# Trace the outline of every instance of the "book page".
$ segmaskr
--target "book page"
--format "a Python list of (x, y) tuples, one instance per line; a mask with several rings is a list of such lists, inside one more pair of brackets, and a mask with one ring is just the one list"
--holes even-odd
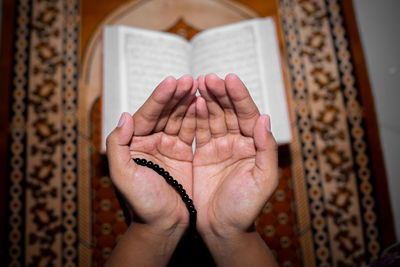
[(263, 59), (262, 70), (266, 91), (268, 94), (268, 103), (271, 119), (271, 127), (277, 143), (287, 143), (291, 141), (292, 137), (288, 106), (280, 54), (279, 45), (275, 24), (272, 18), (260, 20), (257, 24), (257, 30), (259, 34), (261, 42), (259, 44), (260, 57)]
[(127, 111), (133, 114), (144, 102), (159, 83), (168, 76), (172, 76), (178, 78), (185, 74), (189, 74), (190, 70), (189, 63), (190, 46), (185, 39), (175, 35), (138, 29), (134, 30), (125, 31), (123, 45), (124, 55), (121, 60), (124, 67), (122, 80), (125, 84), (121, 85), (126, 89), (126, 99), (128, 107)]
[(279, 46), (274, 22), (272, 18), (259, 18), (236, 23), (211, 29), (204, 31), (196, 36), (191, 40), (192, 48), (191, 61), (192, 73), (195, 77), (209, 73), (214, 73), (223, 79), (228, 73), (233, 73), (237, 74), (247, 87), (255, 103), (262, 114), (269, 114), (271, 118), (272, 131), (278, 143), (288, 143), (291, 139), (291, 131), (281, 64)]
[(177, 78), (185, 74), (192, 74), (193, 78), (209, 73), (215, 73), (222, 78), (231, 73), (237, 74), (246, 85), (254, 101), (261, 113), (271, 115), (272, 131), (278, 143), (288, 143), (291, 138), (291, 132), (279, 53), (279, 48), (274, 21), (270, 18), (260, 18), (227, 25), (203, 31), (194, 37), (189, 44), (185, 39), (172, 34), (124, 26), (116, 26), (106, 27), (104, 40), (104, 67), (103, 112), (103, 143), (105, 138), (115, 126), (122, 111), (126, 111), (132, 114), (140, 107), (159, 83), (166, 77), (171, 75)]
[(192, 72), (195, 77), (209, 73), (214, 73), (223, 79), (228, 73), (234, 73), (239, 76), (248, 88), (253, 99), (262, 113), (269, 113), (268, 106), (264, 104), (267, 102), (267, 97), (261, 78), (261, 68), (260, 57), (258, 53), (257, 46), (259, 40), (253, 23), (247, 23), (241, 24), (237, 23), (232, 25), (220, 27), (205, 31), (193, 38), (191, 42), (192, 46), (191, 64), (192, 68)]
[(128, 112), (134, 114), (150, 95), (156, 86), (167, 76), (173, 76), (177, 78), (190, 72), (189, 64), (190, 44), (184, 39), (176, 35), (131, 27), (123, 26), (108, 26), (104, 28), (103, 37), (103, 63), (104, 77), (102, 97), (102, 150), (105, 151), (105, 140), (109, 133), (115, 128), (120, 116), (122, 112)]

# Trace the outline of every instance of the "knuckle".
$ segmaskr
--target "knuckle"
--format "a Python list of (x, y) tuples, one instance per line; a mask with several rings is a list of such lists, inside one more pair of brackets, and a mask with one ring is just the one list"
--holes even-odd
[(114, 142), (113, 138), (114, 140), (114, 137), (113, 132), (109, 134), (106, 139), (106, 149), (107, 149), (111, 146), (112, 146)]
[(255, 107), (252, 108), (245, 111), (240, 112), (239, 110), (238, 115), (241, 119), (247, 120), (257, 118), (259, 116), (259, 112), (257, 108)]

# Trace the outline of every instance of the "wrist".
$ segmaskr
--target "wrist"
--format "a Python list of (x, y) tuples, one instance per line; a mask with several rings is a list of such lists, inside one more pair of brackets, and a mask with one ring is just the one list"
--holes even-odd
[(142, 236), (151, 240), (157, 241), (158, 239), (165, 240), (172, 243), (176, 239), (178, 243), (188, 227), (186, 223), (163, 224), (159, 223), (159, 224), (155, 223), (151, 224), (140, 222), (133, 221), (129, 226), (128, 230), (138, 232), (140, 232)]
[(185, 228), (178, 225), (171, 227), (167, 227), (134, 222), (128, 227), (127, 234), (135, 238), (136, 242), (143, 245), (145, 247), (149, 247), (153, 252), (153, 257), (168, 260), (172, 254), (176, 247), (178, 243), (184, 234)]
[(215, 245), (227, 248), (231, 246), (239, 243), (258, 234), (255, 230), (244, 231), (237, 229), (227, 227), (217, 228), (211, 227), (206, 230), (199, 231), (200, 236), (201, 236), (206, 244), (211, 246)]
[(199, 221), (198, 226), (198, 231), (200, 235), (204, 239), (208, 237), (214, 239), (219, 239), (223, 240), (228, 238), (237, 237), (241, 236), (247, 233), (255, 231), (254, 225), (252, 222), (249, 227), (248, 225), (244, 226), (234, 225), (226, 223), (221, 223), (218, 219), (208, 220), (204, 220)]
[(278, 266), (272, 253), (264, 241), (256, 230), (251, 230), (247, 231), (231, 231), (229, 234), (226, 230), (222, 236), (221, 232), (217, 234), (214, 232), (203, 233), (202, 238), (209, 249), (214, 259), (218, 266), (273, 266)]
[(136, 222), (132, 222), (128, 229), (118, 242), (117, 246), (114, 249), (106, 265), (107, 267), (114, 266), (122, 267), (135, 265), (136, 266), (166, 266), (184, 232), (180, 228), (170, 229), (161, 228), (157, 226)]

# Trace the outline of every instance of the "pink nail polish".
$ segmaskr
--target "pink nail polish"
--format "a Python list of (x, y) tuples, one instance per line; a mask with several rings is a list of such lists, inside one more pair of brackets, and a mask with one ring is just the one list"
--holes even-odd
[(118, 128), (122, 126), (124, 124), (125, 120), (125, 113), (126, 112), (122, 113), (117, 126)]
[(268, 131), (271, 132), (271, 123), (270, 116), (268, 115), (266, 115), (266, 119), (265, 124)]

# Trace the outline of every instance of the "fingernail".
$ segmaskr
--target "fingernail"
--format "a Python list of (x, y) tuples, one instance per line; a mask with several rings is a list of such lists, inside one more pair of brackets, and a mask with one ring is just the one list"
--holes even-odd
[(124, 112), (122, 113), (117, 126), (118, 128), (122, 126), (124, 124), (125, 120), (125, 113), (127, 112)]
[(266, 115), (266, 122), (265, 120), (266, 127), (269, 132), (271, 132), (271, 123), (270, 116), (268, 115)]

